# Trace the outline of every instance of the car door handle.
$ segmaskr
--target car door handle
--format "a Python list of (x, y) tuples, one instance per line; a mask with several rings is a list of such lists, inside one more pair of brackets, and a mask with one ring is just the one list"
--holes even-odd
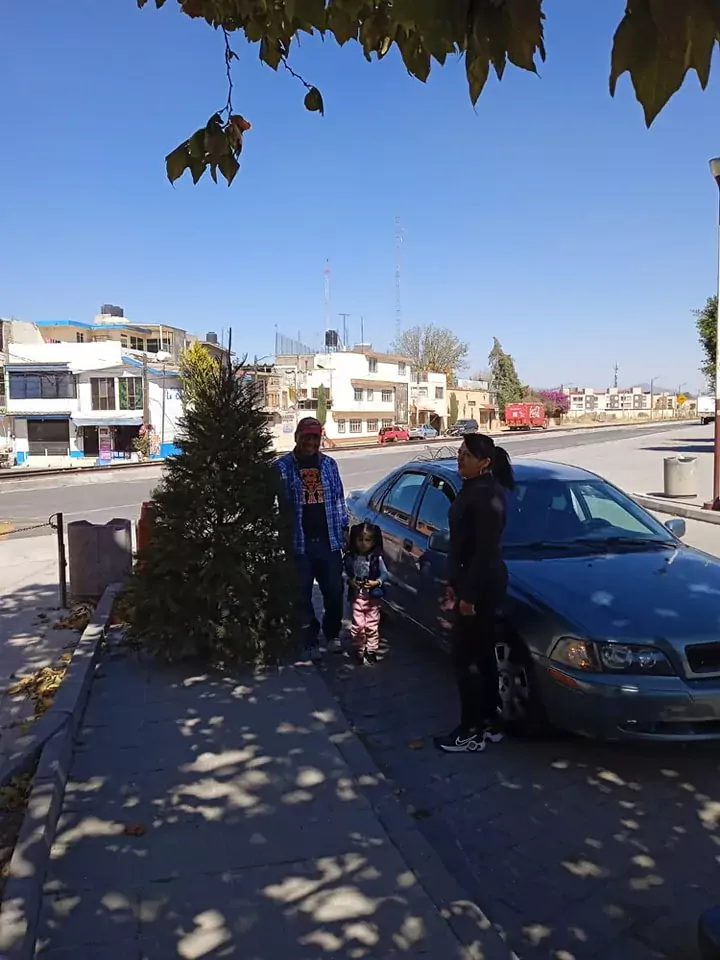
[(408, 552), (411, 552), (413, 549), (413, 543), (411, 539), (408, 538), (403, 541), (403, 549)]

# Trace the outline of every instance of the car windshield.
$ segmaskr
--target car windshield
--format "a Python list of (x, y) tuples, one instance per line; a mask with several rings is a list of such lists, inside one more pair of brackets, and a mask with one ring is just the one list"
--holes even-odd
[(676, 540), (658, 521), (615, 488), (601, 480), (564, 481), (555, 478), (517, 484), (515, 491), (508, 495), (507, 521), (503, 542), (507, 549), (567, 549), (586, 546), (643, 548), (676, 544)]

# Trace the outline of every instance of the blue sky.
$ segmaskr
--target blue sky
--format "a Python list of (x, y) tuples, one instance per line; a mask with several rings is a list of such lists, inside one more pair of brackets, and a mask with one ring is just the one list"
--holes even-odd
[(0, 0), (3, 150), (0, 154), (0, 316), (90, 319), (103, 301), (122, 304), (131, 320), (169, 322), (196, 332), (234, 328), (234, 347), (261, 356), (273, 352), (275, 329), (316, 343), (324, 326), (323, 273), (326, 257), (332, 262), (332, 312), (347, 311), (354, 340), (363, 314), (366, 340), (387, 348), (394, 331), (395, 216), (404, 224), (402, 322), (447, 325), (471, 344), (471, 368), (483, 366), (495, 335), (514, 356), (521, 378), (536, 385), (609, 384), (616, 359), (625, 385), (658, 377), (664, 384), (698, 386), (700, 357), (691, 313), (716, 288), (716, 189), (707, 169), (708, 158), (720, 153), (718, 76), (703, 95), (693, 76), (648, 133), (626, 77), (613, 101), (606, 90), (611, 37), (625, 0), (577, 4), (547, 0), (547, 60), (539, 78), (510, 69), (501, 84), (492, 80), (473, 112), (460, 62), (435, 71), (426, 86), (409, 77), (396, 56), (368, 65), (357, 47), (309, 40), (293, 53), (293, 66), (324, 92), (326, 118), (303, 111), (303, 88), (288, 75), (260, 66), (254, 49), (237, 42), (234, 107), (251, 121), (240, 173), (231, 189), (208, 182), (167, 184), (163, 156), (226, 102), (221, 37), (203, 24), (180, 16), (174, 3), (138, 11), (133, 0), (77, 0), (35, 8)]

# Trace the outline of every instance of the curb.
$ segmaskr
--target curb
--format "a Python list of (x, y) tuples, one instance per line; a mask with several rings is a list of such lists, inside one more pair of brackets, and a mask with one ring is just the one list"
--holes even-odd
[(29, 766), (39, 752), (39, 759), (26, 812), (9, 866), (8, 877), (0, 910), (0, 956), (5, 960), (30, 960), (34, 957), (44, 882), (73, 752), (74, 739), (86, 705), (102, 640), (105, 633), (115, 597), (121, 588), (121, 584), (115, 583), (107, 587), (80, 639), (52, 707), (46, 717), (55, 721), (35, 735), (34, 743), (27, 745), (21, 756), (7, 763), (6, 768), (15, 761), (16, 769)]
[(331, 742), (339, 751), (354, 778), (356, 787), (367, 800), (382, 826), (440, 915), (450, 927), (459, 944), (459, 956), (465, 960), (512, 960), (514, 956), (481, 908), (472, 899), (447, 869), (434, 849), (402, 806), (383, 773), (379, 769), (360, 740), (352, 731), (338, 703), (332, 695), (318, 668), (297, 666), (289, 667), (299, 675), (318, 711), (323, 713), (323, 721), (328, 729)]
[(662, 498), (641, 494), (630, 494), (631, 498), (643, 508), (656, 512), (712, 524), (720, 524), (720, 513), (704, 509), (698, 506), (676, 502)]

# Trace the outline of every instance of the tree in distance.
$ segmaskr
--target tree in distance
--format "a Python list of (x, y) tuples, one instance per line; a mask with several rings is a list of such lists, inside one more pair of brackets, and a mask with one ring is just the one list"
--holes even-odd
[[(508, 64), (534, 74), (546, 55), (544, 28), (546, 0), (271, 0), (175, 0), (186, 17), (201, 20), (223, 34), (228, 95), (225, 106), (166, 157), (166, 174), (172, 183), (188, 171), (196, 184), (208, 169), (216, 183), (218, 170), (230, 185), (238, 172), (244, 135), (252, 126), (233, 106), (232, 61), (238, 57), (230, 42), (235, 33), (258, 47), (260, 61), (277, 71), (281, 66), (298, 80), (303, 89), (306, 110), (324, 115), (324, 100), (318, 88), (295, 72), (290, 63), (291, 46), (305, 35), (332, 37), (340, 46), (352, 41), (360, 44), (367, 61), (381, 60), (396, 46), (410, 75), (425, 83), (434, 63), (442, 67), (449, 58), (463, 60), (471, 102), (477, 103), (492, 69), (500, 80)], [(648, 127), (684, 82), (688, 72), (694, 71), (703, 90), (708, 85), (713, 51), (720, 38), (720, 0), (628, 0), (612, 44), (609, 87), (614, 96), (618, 79), (627, 72)], [(140, 8), (151, 5), (161, 9), (169, 0), (135, 0)]]
[(448, 328), (442, 328), (429, 324), (410, 328), (402, 332), (391, 348), (397, 355), (408, 358), (418, 370), (446, 374), (449, 385), (453, 382), (456, 372), (463, 367), (469, 348), (468, 344), (460, 339)]

